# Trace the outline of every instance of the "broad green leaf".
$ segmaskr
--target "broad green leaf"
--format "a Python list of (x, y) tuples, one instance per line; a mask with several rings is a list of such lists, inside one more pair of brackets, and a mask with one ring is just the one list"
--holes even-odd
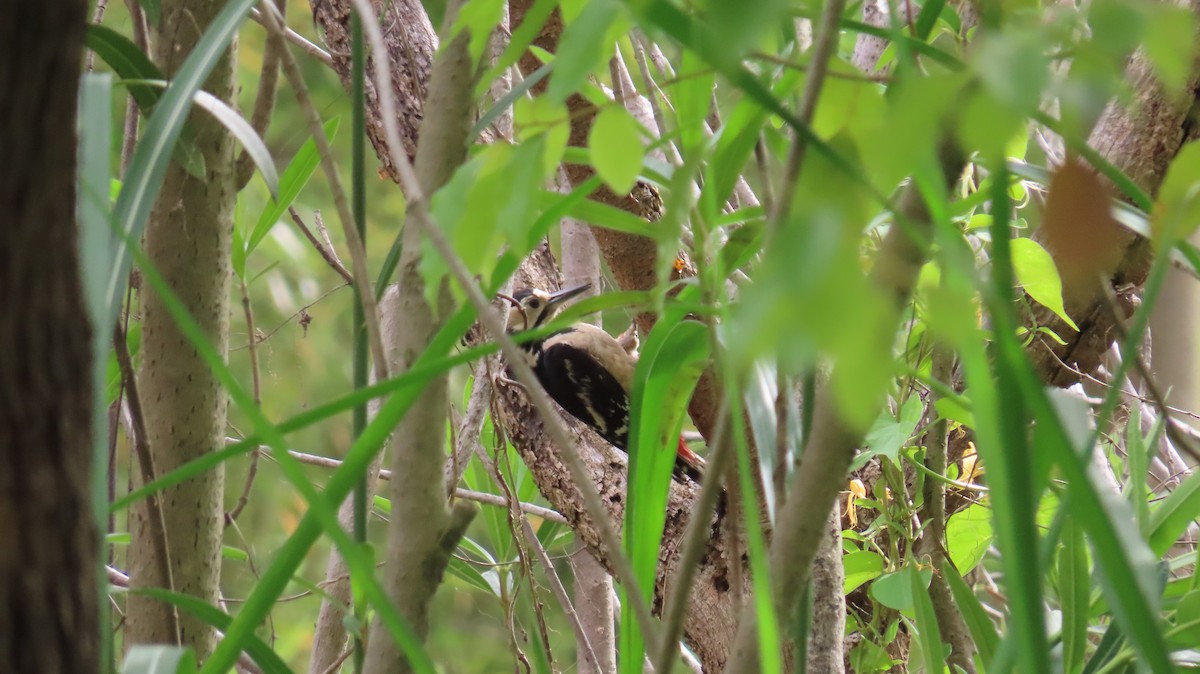
[(638, 124), (622, 106), (606, 106), (597, 116), (591, 129), (588, 142), (592, 165), (608, 186), (617, 194), (626, 194), (632, 189), (640, 173), (645, 152), (641, 137), (642, 132)]
[(848, 594), (865, 583), (872, 581), (879, 577), (883, 570), (884, 559), (878, 554), (868, 550), (859, 550), (847, 554), (842, 557), (844, 572), (844, 594)]
[(111, 325), (117, 314), (124, 285), (130, 266), (130, 255), (127, 242), (139, 239), (165, 175), (170, 153), (180, 135), (196, 93), (225, 51), (256, 0), (230, 0), (212, 22), (178, 72), (156, 107), (134, 153), (113, 213), (117, 225), (124, 234), (118, 243), (115, 261), (105, 287), (107, 302), (107, 318), (102, 324)]
[[(460, 4), (451, 33), (442, 40), (447, 44), (463, 30), (468, 30), (470, 35), (468, 51), (472, 63), (481, 63), (487, 44), (500, 20), (504, 4), (503, 0), (478, 0)], [(433, 26), (440, 28), (440, 23)]]
[(1063, 302), (1062, 283), (1053, 259), (1041, 245), (1029, 238), (1016, 238), (1011, 241), (1012, 247), (1012, 263), (1017, 277), (1025, 291), (1035, 300), (1052, 311), (1078, 332), (1078, 327), (1066, 312)]
[(1196, 55), (1196, 44), (1194, 38), (1196, 31), (1196, 20), (1194, 14), (1186, 8), (1167, 4), (1147, 3), (1148, 22), (1143, 46), (1158, 78), (1169, 95), (1175, 97), (1183, 95)]
[[(914, 608), (914, 597), (913, 588), (917, 586), (927, 588), (932, 576), (932, 571), (928, 569), (919, 569), (913, 566), (906, 566), (900, 570), (885, 574), (876, 579), (871, 585), (870, 592), (871, 597), (885, 606), (911, 615)], [(916, 580), (909, 577), (916, 574)]]
[(594, 0), (587, 3), (580, 15), (563, 29), (555, 59), (555, 68), (546, 92), (548, 99), (557, 103), (562, 103), (583, 84), (587, 76), (606, 62), (612, 51), (612, 39), (609, 35), (609, 30), (621, 15), (622, 7), (614, 0)]
[(544, 172), (551, 175), (561, 160), (569, 139), (569, 113), (564, 103), (556, 102), (546, 96), (539, 96), (533, 99), (521, 98), (515, 102), (513, 111), (515, 135), (518, 141), (525, 141), (540, 135), (545, 135), (544, 153), (542, 159)]
[(974, 504), (950, 516), (946, 524), (947, 551), (951, 560), (959, 571), (965, 574), (973, 570), (982, 560), (993, 541), (994, 535), (991, 522), (992, 510), (986, 505)]
[[(319, 165), (319, 160), (315, 140), (310, 137), (295, 154), (280, 178), (278, 194), (266, 204), (246, 242), (245, 251), (247, 255), (254, 251), (287, 209), (297, 198)], [(327, 139), (332, 142), (337, 132), (341, 118), (335, 117), (326, 122), (323, 126)]]
[(872, 454), (885, 456), (893, 462), (898, 464), (898, 452), (910, 439), (924, 412), (924, 408), (921, 398), (916, 395), (911, 395), (901, 408), (898, 420), (888, 409), (882, 413), (865, 436), (864, 442)]

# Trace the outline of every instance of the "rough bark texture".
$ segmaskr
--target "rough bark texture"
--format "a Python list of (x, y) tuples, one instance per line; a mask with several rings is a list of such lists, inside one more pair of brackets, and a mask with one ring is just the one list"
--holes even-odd
[[(438, 39), (420, 0), (372, 1), (380, 20), (391, 66), (392, 92), (396, 102), (400, 135), (410, 161), (415, 160), (417, 143), (422, 122), (427, 87)], [(351, 53), (351, 6), (349, 0), (311, 0), (314, 21), (324, 32), (326, 45), (333, 58), (332, 66), (346, 88), (350, 87)], [(381, 163), (380, 172), (397, 181), (397, 175), (388, 153), (380, 110), (379, 93), (376, 89), (373, 64), (375, 57), (368, 49), (365, 86), (367, 134)]]
[(87, 6), (81, 0), (55, 0), (42, 3), (17, 2), (0, 5), (0, 136), (0, 199), (6, 216), (0, 230), (0, 469), (0, 634), (0, 668), (15, 674), (100, 672), (98, 588), (95, 564), (99, 546), (90, 504), (91, 423), (90, 334), (80, 277), (75, 216), (76, 106)]
[[(709, 672), (723, 669), (736, 626), (735, 601), (747, 599), (733, 584), (735, 578), (747, 578), (749, 571), (743, 558), (727, 549), (726, 514), (720, 505), (712, 523), (712, 535), (692, 588), (684, 630), (685, 640)], [(522, 456), (541, 492), (566, 518), (578, 537), (611, 573), (608, 553), (601, 544), (599, 535), (584, 510), (581, 496), (561, 458), (561, 450), (550, 442), (539, 416), (521, 388), (498, 381), (494, 415)], [(623, 521), (627, 471), (627, 457), (568, 416), (563, 417), (617, 526)], [(677, 570), (684, 534), (698, 491), (694, 484), (672, 483), (666, 510), (666, 521), (652, 608), (656, 613), (661, 612), (668, 587)], [(543, 245), (534, 252), (518, 273), (515, 285), (557, 288), (560, 284), (556, 267), (547, 247)]]
[[(1113, 100), (1106, 109), (1089, 139), (1089, 144), (1149, 194), (1155, 194), (1169, 165), (1192, 130), (1193, 124), (1190, 114), (1200, 82), (1200, 70), (1195, 68), (1184, 97), (1180, 100), (1169, 97), (1156, 79), (1150, 62), (1143, 50), (1137, 50), (1126, 69), (1126, 78), (1135, 94), (1128, 106)], [(1060, 387), (1070, 386), (1080, 379), (1072, 369), (1094, 374), (1115, 337), (1111, 314), (1089, 290), (1073, 295), (1064, 288), (1064, 305), (1081, 330), (1077, 333), (1051, 311), (1026, 298), (1031, 307), (1029, 324), (1049, 327), (1066, 342), (1064, 346), (1045, 336), (1038, 336), (1027, 349), (1031, 360), (1047, 382)], [(1130, 313), (1140, 300), (1140, 286), (1145, 282), (1152, 260), (1149, 242), (1122, 228), (1120, 234), (1124, 255), (1111, 280), (1114, 291), (1124, 310)], [(1200, 0), (1172, 0), (1172, 4), (1188, 9), (1194, 14), (1200, 14)], [(1033, 236), (1044, 242), (1040, 231)]]
[(843, 592), (845, 576), (842, 557), (841, 518), (840, 504), (835, 501), (826, 524), (826, 530), (813, 564), (811, 629), (808, 638), (807, 671), (828, 674), (842, 674), (845, 670), (843, 644), (846, 620), (846, 604)]
[[(206, 166), (203, 180), (190, 176), (176, 163), (171, 164), (149, 221), (144, 246), (151, 261), (190, 312), (213, 345), (224, 355), (228, 344), (232, 207), (236, 196), (233, 139), (219, 122), (206, 113), (195, 111), (188, 123)], [(227, 395), (189, 340), (181, 333), (155, 292), (142, 293), (143, 323), (141, 361), (138, 382), (146, 418), (147, 438), (158, 475), (225, 445)], [(219, 596), (220, 550), (223, 533), (223, 467), (218, 468), (163, 492), (162, 503), (175, 590), (215, 605)], [(163, 0), (156, 38), (154, 60), (169, 77), (178, 69), (223, 4), (196, 0)], [(129, 573), (135, 587), (164, 587), (149, 537), (153, 534), (143, 503), (130, 511)], [(163, 603), (135, 595), (129, 595), (125, 645), (173, 642)], [(181, 640), (203, 660), (215, 645), (215, 631), (202, 621), (182, 612), (180, 619)], [(233, 46), (219, 60), (204, 88), (221, 100), (231, 101), (234, 88)]]

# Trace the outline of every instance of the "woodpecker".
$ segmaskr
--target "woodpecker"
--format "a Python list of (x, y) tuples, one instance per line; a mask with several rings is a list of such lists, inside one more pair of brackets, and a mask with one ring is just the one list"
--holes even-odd
[[(588, 323), (578, 323), (545, 337), (522, 343), (530, 365), (544, 389), (564, 410), (596, 431), (600, 436), (623, 452), (627, 452), (630, 423), (629, 399), (637, 358), (629, 351), (636, 351), (636, 340), (624, 345), (604, 330)], [(519, 289), (508, 299), (513, 306), (509, 312), (508, 331), (514, 333), (537, 328), (548, 322), (566, 302), (589, 289), (590, 283), (550, 293), (536, 288)], [(677, 449), (675, 476), (681, 480), (686, 476), (698, 482), (704, 468), (704, 461), (689, 449), (681, 436)]]

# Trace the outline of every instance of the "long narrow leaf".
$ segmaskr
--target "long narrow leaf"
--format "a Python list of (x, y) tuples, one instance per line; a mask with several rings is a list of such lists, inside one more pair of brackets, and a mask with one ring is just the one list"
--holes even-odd
[[(158, 600), (176, 607), (218, 630), (225, 630), (232, 621), (232, 617), (220, 609), (192, 596), (159, 588), (141, 588), (131, 592)], [(286, 674), (292, 671), (268, 645), (256, 636), (253, 636), (246, 641), (245, 651), (265, 674)]]
[[(245, 248), (247, 255), (258, 247), (269, 231), (298, 196), (308, 182), (319, 163), (315, 140), (310, 137), (300, 148), (280, 177), (278, 195), (265, 206), (247, 240)], [(335, 117), (324, 123), (323, 129), (330, 142), (335, 138), (341, 118)]]

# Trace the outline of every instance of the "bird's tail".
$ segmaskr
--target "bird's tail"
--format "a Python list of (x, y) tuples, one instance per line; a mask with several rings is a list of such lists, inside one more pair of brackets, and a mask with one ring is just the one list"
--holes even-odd
[(704, 472), (706, 464), (704, 460), (689, 448), (681, 435), (678, 442), (675, 473), (681, 477), (686, 476), (699, 483), (699, 481)]

